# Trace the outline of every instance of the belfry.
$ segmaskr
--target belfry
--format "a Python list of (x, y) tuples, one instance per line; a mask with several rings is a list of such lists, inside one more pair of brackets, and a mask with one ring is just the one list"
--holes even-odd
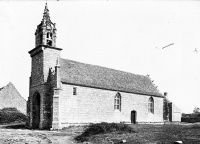
[(35, 34), (35, 47), (36, 47), (40, 45), (46, 45), (54, 47), (56, 47), (56, 24), (51, 22), (51, 21), (48, 8), (46, 2), (45, 10), (44, 8), (43, 18), (41, 22), (37, 27)]

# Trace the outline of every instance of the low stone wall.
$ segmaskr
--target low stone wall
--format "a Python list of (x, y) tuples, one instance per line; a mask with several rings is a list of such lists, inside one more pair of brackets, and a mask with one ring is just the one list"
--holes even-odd
[(191, 123), (200, 122), (200, 117), (195, 118), (183, 117), (181, 118), (181, 122), (186, 122)]

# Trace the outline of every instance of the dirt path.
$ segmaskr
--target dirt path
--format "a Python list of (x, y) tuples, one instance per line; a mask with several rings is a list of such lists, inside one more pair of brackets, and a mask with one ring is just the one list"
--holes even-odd
[(73, 137), (75, 134), (67, 132), (61, 131), (52, 131), (34, 130), (30, 130), (22, 128), (8, 128), (4, 126), (1, 126), (0, 129), (0, 144), (52, 144), (73, 144), (76, 142), (73, 142)]

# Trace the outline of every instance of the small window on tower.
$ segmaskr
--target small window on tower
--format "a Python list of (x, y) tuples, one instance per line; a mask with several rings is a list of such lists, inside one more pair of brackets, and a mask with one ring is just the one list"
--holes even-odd
[(47, 40), (47, 45), (52, 46), (52, 41), (51, 40)]
[(49, 33), (47, 33), (47, 38), (49, 38)]
[(77, 88), (75, 87), (73, 87), (73, 95), (77, 95)]
[(40, 41), (39, 39), (40, 43), (41, 45), (42, 43), (43, 35), (41, 33), (40, 35)]

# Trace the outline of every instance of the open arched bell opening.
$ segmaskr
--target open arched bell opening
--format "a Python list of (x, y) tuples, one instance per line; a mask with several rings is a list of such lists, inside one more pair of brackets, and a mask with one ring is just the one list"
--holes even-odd
[(33, 109), (32, 114), (33, 115), (32, 118), (33, 118), (32, 122), (32, 126), (34, 129), (38, 129), (40, 124), (40, 101), (41, 103), (40, 99), (40, 95), (37, 91), (33, 96), (33, 102), (32, 107), (33, 107), (32, 111)]

